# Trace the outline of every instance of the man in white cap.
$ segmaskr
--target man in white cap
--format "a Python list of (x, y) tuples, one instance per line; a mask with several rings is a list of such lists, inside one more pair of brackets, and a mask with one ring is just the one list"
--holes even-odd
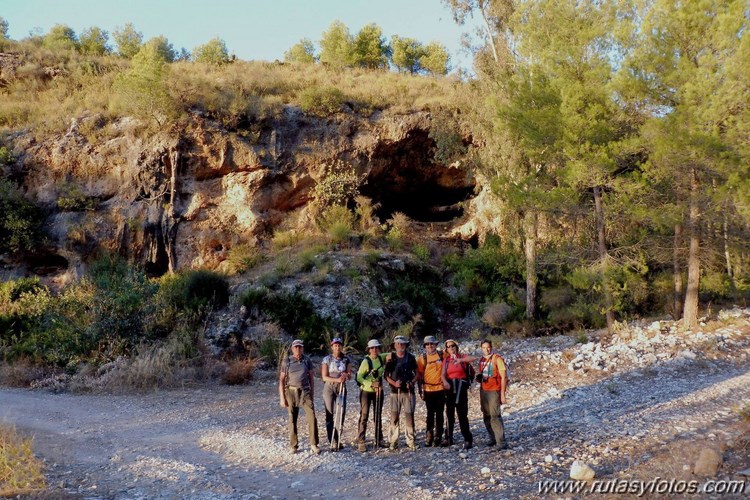
[(403, 420), (406, 443), (411, 450), (416, 450), (414, 418), (415, 402), (415, 388), (418, 377), (416, 358), (406, 350), (409, 342), (404, 336), (396, 336), (394, 340), (395, 354), (391, 356), (386, 365), (385, 375), (391, 389), (390, 394), (391, 423), (389, 436), (390, 450), (398, 449), (399, 425)]
[(292, 355), (285, 357), (280, 370), (279, 391), (280, 405), (288, 409), (289, 415), (289, 429), (290, 451), (296, 454), (298, 446), (297, 421), (300, 407), (304, 410), (307, 423), (311, 451), (315, 454), (320, 454), (317, 422), (314, 409), (314, 371), (312, 361), (303, 353), (304, 345), (302, 340), (297, 339), (292, 342)]
[(429, 335), (424, 338), (423, 345), (426, 352), (417, 358), (417, 363), (419, 375), (418, 386), (420, 397), (425, 403), (427, 412), (426, 425), (425, 446), (440, 446), (444, 428), (445, 392), (442, 380), (442, 369), (443, 353), (437, 350), (437, 340), (433, 335)]
[(368, 355), (364, 358), (359, 367), (356, 378), (357, 382), (360, 387), (360, 401), (361, 407), (358, 431), (358, 451), (363, 452), (367, 451), (366, 440), (367, 423), (371, 405), (373, 409), (373, 416), (375, 427), (375, 446), (384, 446), (382, 431), (382, 416), (383, 394), (381, 383), (385, 367), (386, 354), (380, 352), (382, 345), (377, 339), (373, 339), (368, 342)]

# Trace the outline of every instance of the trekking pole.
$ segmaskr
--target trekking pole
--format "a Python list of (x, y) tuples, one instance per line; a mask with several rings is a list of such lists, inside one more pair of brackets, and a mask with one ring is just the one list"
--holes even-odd
[(379, 441), (380, 427), (382, 424), (381, 420), (380, 399), (380, 387), (376, 388), (375, 401), (375, 449), (379, 449)]
[(339, 412), (338, 430), (337, 451), (341, 449), (343, 437), (344, 412), (345, 398), (344, 396), (346, 387), (345, 386), (345, 382), (341, 382), (339, 389), (339, 394), (337, 399)]
[(338, 400), (338, 395), (339, 391), (337, 389), (336, 393), (336, 397), (333, 402), (334, 407), (333, 430), (332, 437), (331, 435), (332, 440), (332, 444), (336, 443), (335, 449), (338, 449), (338, 440), (337, 436), (341, 433), (338, 431), (338, 427), (340, 407)]

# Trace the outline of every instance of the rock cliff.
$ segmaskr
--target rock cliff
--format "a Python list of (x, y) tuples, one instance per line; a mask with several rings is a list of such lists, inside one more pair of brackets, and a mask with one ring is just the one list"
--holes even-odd
[(460, 161), (447, 166), (435, 160), (435, 141), (431, 136), (432, 117), (428, 111), (401, 114), (381, 110), (366, 118), (352, 113), (340, 113), (328, 118), (312, 117), (289, 105), (279, 116), (230, 131), (196, 110), (178, 126), (153, 131), (136, 119), (122, 118), (108, 122), (101, 115), (89, 114), (73, 118), (67, 131), (38, 142), (30, 131), (16, 133), (11, 138), (17, 160), (9, 174), (21, 179), (27, 197), (48, 208), (49, 248), (31, 263), (32, 272), (47, 273), (61, 284), (78, 276), (88, 256), (100, 248), (115, 251), (143, 265), (152, 276), (187, 267), (220, 268), (230, 249), (240, 243), (260, 244), (275, 228), (292, 220), (303, 220), (315, 185), (325, 173), (325, 167), (336, 161), (349, 163), (364, 181), (360, 191), (380, 206), (378, 215), (383, 221), (399, 210), (414, 220), (436, 224), (442, 234), (470, 238), (478, 232), (477, 223), (470, 218), (476, 183), (468, 169), (463, 168)]

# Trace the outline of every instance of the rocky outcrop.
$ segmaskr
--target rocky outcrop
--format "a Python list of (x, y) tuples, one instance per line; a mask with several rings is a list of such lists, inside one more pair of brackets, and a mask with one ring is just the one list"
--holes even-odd
[[(281, 224), (303, 211), (312, 198), (312, 189), (324, 175), (326, 166), (335, 161), (349, 163), (364, 180), (361, 191), (380, 206), (378, 214), (383, 221), (397, 210), (420, 222), (443, 221), (446, 234), (465, 221), (465, 203), (474, 196), (475, 181), (469, 171), (456, 163), (442, 166), (434, 158), (435, 142), (430, 136), (431, 118), (429, 111), (406, 114), (378, 112), (367, 118), (345, 112), (326, 119), (311, 117), (290, 105), (280, 116), (250, 125), (249, 129), (229, 131), (196, 111), (180, 127), (148, 132), (147, 125), (129, 117), (108, 123), (103, 117), (89, 114), (72, 119), (68, 132), (37, 143), (31, 132), (21, 133), (12, 138), (18, 161), (14, 168), (29, 196), (50, 209), (50, 232), (56, 252), (69, 262), (68, 273), (77, 268), (98, 248), (110, 249), (143, 264), (152, 276), (184, 267), (219, 267), (231, 248), (241, 243), (256, 244)], [(72, 191), (86, 203), (58, 203)], [(464, 224), (463, 237), (471, 237)]]

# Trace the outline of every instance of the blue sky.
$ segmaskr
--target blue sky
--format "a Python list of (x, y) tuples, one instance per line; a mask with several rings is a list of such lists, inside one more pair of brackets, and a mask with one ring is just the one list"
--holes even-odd
[(96, 26), (109, 31), (130, 21), (147, 38), (164, 34), (177, 49), (184, 47), (189, 50), (217, 36), (224, 40), (229, 50), (244, 60), (267, 60), (282, 59), (284, 51), (302, 38), (309, 38), (316, 43), (332, 21), (338, 19), (345, 23), (353, 34), (366, 24), (376, 22), (389, 40), (393, 34), (411, 37), (425, 43), (435, 40), (444, 44), (450, 52), (452, 65), (471, 69), (471, 57), (460, 48), (461, 34), (468, 28), (456, 26), (449, 11), (440, 0), (168, 0), (1, 0), (0, 14), (9, 24), (9, 37), (17, 40), (28, 36), (30, 31), (38, 27), (44, 34), (56, 23), (68, 24), (78, 34), (87, 27)]

